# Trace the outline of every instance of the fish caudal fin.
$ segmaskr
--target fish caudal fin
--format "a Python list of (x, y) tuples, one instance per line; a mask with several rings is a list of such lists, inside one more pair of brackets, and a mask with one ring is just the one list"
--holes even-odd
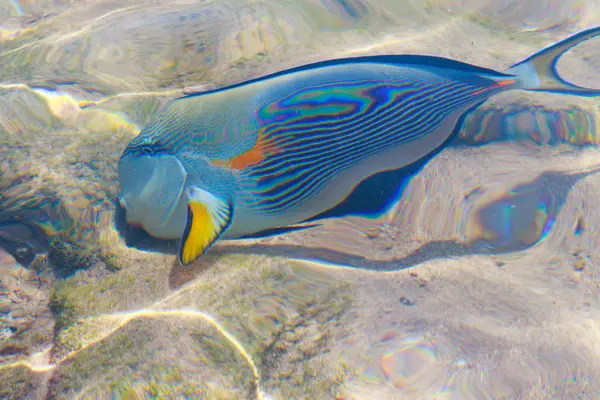
[(582, 31), (547, 47), (535, 53), (524, 60), (514, 65), (504, 72), (518, 76), (521, 80), (522, 90), (541, 91), (576, 95), (581, 96), (600, 96), (600, 90), (581, 87), (568, 82), (559, 75), (556, 67), (558, 61), (563, 54), (575, 46), (586, 40), (593, 38), (600, 35), (600, 26)]
[(191, 187), (187, 189), (188, 203), (188, 207), (186, 224), (179, 247), (178, 258), (181, 264), (185, 266), (190, 264), (198, 258), (226, 231), (230, 224), (233, 216), (233, 207), (229, 204), (221, 200), (208, 192), (196, 187)]

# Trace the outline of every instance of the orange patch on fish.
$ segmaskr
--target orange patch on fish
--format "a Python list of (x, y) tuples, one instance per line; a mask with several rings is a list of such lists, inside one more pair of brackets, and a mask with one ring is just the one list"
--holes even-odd
[(499, 81), (494, 84), (474, 92), (472, 93), (475, 95), (491, 90), (510, 85), (514, 84), (518, 81), (514, 80), (506, 80), (504, 81)]
[(238, 170), (257, 164), (263, 160), (270, 154), (274, 152), (277, 148), (271, 144), (269, 140), (265, 138), (262, 131), (258, 135), (257, 141), (253, 147), (245, 152), (227, 160), (213, 160), (211, 164), (218, 166), (226, 167)]

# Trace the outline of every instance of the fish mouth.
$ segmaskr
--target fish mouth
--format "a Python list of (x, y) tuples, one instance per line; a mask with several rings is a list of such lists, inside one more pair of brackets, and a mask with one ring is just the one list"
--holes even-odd
[(132, 215), (132, 213), (124, 197), (123, 196), (119, 196), (118, 202), (120, 207), (125, 211), (126, 221), (128, 225), (133, 227), (136, 228), (140, 228), (142, 227), (140, 223), (132, 221), (131, 219)]
[(131, 211), (130, 211), (128, 206), (127, 203), (124, 198), (120, 197), (119, 198), (119, 204), (121, 208), (125, 211), (126, 220), (127, 224), (128, 225), (134, 228), (143, 228), (141, 223), (139, 222), (130, 220), (131, 215)]
[(120, 207), (127, 211), (128, 207), (126, 200), (121, 196), (119, 196), (119, 203)]

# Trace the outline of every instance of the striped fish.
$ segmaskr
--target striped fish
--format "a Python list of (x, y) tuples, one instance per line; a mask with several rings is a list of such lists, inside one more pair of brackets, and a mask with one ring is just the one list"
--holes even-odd
[(444, 58), (414, 55), (386, 55), (339, 59), (306, 65), (230, 86), (173, 100), (127, 146), (119, 162), (120, 200), (129, 224), (140, 226), (152, 236), (162, 239), (180, 239), (179, 260), (184, 266), (197, 259), (218, 239), (240, 238), (271, 229), (289, 227), (320, 215), (342, 203), (362, 181), (380, 172), (399, 169), (423, 159), (445, 145), (464, 114), (495, 94), (514, 89), (591, 96), (600, 96), (600, 91), (576, 86), (561, 79), (555, 67), (561, 55), (575, 45), (600, 34), (600, 26), (579, 33), (543, 49), (502, 73)]

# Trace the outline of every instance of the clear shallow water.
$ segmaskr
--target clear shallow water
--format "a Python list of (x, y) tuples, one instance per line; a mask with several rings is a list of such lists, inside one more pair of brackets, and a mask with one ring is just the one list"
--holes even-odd
[[(456, 141), (408, 181), (389, 212), (377, 218), (352, 217), (325, 221), (322, 227), (264, 239), (221, 243), (198, 263), (182, 269), (169, 254), (137, 250), (158, 245), (138, 236), (134, 247), (127, 247), (113, 227), (117, 187), (116, 162), (126, 144), (168, 100), (187, 92), (220, 86), (316, 60), (362, 54), (399, 53), (439, 55), (500, 70), (571, 32), (599, 24), (599, 7), (594, 2), (364, 1), (324, 1), (296, 2), (128, 2), (5, 2), (0, 4), (0, 247), (0, 372), (4, 383), (0, 397), (13, 398), (314, 398), (381, 399), (484, 399), (596, 398), (600, 396), (598, 354), (599, 306), (598, 241), (598, 100), (552, 95), (509, 93), (491, 99), (467, 119)], [(577, 47), (559, 66), (564, 75), (582, 85), (599, 88), (600, 46), (598, 39)]]

